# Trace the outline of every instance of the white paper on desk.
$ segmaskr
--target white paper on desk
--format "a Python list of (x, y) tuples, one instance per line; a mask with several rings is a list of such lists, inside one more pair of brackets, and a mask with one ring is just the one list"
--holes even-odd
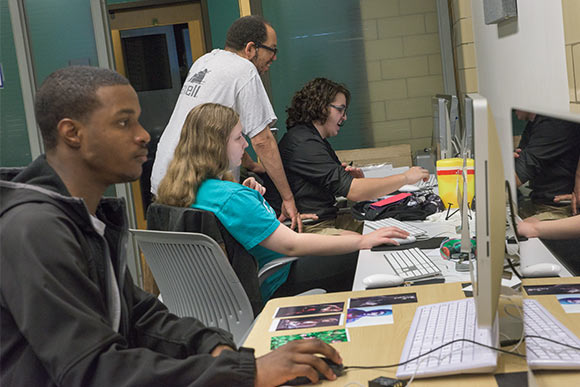
[(580, 313), (580, 295), (562, 294), (564, 295), (555, 295), (566, 313)]
[(394, 168), (389, 163), (388, 165), (382, 164), (384, 165), (373, 166), (369, 166), (361, 168), (364, 173), (366, 178), (379, 178), (386, 177), (403, 173), (410, 169), (407, 167), (400, 167)]
[(347, 316), (346, 327), (349, 328), (354, 327), (369, 326), (389, 324), (394, 324), (393, 316), (392, 305), (380, 305), (382, 306), (362, 307), (348, 309)]
[(391, 170), (393, 169), (392, 164), (379, 164), (377, 165), (373, 165), (365, 166), (360, 168), (363, 173), (364, 173), (365, 177), (374, 177), (372, 178), (390, 176)]

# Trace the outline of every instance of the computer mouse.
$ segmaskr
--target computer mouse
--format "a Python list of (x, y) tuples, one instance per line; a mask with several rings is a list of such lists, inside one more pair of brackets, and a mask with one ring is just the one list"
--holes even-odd
[(409, 244), (412, 243), (416, 242), (416, 237), (410, 235), (406, 238), (390, 238), (393, 240), (397, 242), (401, 245)]
[(415, 192), (420, 190), (420, 188), (414, 185), (406, 184), (405, 184), (398, 189), (399, 192)]
[[(327, 358), (320, 358), (325, 361), (337, 377), (343, 376), (344, 372), (344, 366), (340, 364), (337, 364)], [(289, 385), (291, 386), (313, 384), (306, 376), (302, 376), (293, 379), (284, 383), (283, 385)], [(319, 372), (318, 371), (319, 380), (327, 380), (326, 376)]]
[(373, 274), (363, 279), (363, 283), (367, 289), (388, 287), (399, 286), (405, 281), (402, 277), (392, 274), (386, 274), (379, 273), (381, 274)]
[(558, 265), (550, 263), (538, 263), (540, 264), (535, 264), (527, 266), (522, 269), (521, 274), (525, 277), (553, 277), (557, 276), (562, 268)]

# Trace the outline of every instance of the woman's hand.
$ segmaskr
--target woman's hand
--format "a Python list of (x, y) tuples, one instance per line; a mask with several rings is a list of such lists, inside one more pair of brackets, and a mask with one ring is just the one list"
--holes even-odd
[(266, 188), (256, 181), (254, 177), (250, 177), (246, 179), (245, 179), (242, 184), (243, 185), (254, 190), (255, 190), (263, 196), (266, 192)]
[(397, 238), (404, 239), (410, 236), (408, 232), (394, 226), (390, 226), (379, 229), (368, 234), (362, 236), (361, 244), (360, 249), (369, 249), (375, 246), (385, 244), (399, 245), (399, 243), (390, 238)]

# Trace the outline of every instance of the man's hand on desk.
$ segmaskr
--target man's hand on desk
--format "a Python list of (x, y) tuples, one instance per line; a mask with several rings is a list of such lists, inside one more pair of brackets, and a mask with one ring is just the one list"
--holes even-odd
[(315, 354), (320, 354), (338, 364), (342, 364), (342, 359), (339, 354), (334, 348), (318, 339), (306, 339), (293, 341), (261, 357), (256, 360), (256, 375), (255, 386), (277, 386), (297, 377), (306, 376), (315, 384), (318, 380), (318, 371), (325, 375), (328, 380), (335, 380), (336, 377), (328, 365)]
[(363, 235), (361, 241), (359, 248), (359, 250), (372, 248), (372, 247), (384, 244), (398, 245), (400, 244), (391, 238), (397, 238), (404, 239), (408, 237), (409, 233), (403, 230), (392, 226), (388, 227), (381, 228), (368, 234)]

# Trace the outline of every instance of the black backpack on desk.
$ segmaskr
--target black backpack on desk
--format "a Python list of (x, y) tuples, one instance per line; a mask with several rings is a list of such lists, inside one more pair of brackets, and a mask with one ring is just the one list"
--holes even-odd
[(230, 234), (212, 212), (188, 207), (176, 207), (157, 203), (152, 203), (147, 210), (147, 222), (149, 230), (183, 232), (193, 232), (205, 234), (215, 240), (225, 251), (232, 268), (238, 277), (250, 301), (255, 317), (259, 314), (264, 305), (262, 300), (258, 278), (258, 267), (255, 258), (235, 239)]

